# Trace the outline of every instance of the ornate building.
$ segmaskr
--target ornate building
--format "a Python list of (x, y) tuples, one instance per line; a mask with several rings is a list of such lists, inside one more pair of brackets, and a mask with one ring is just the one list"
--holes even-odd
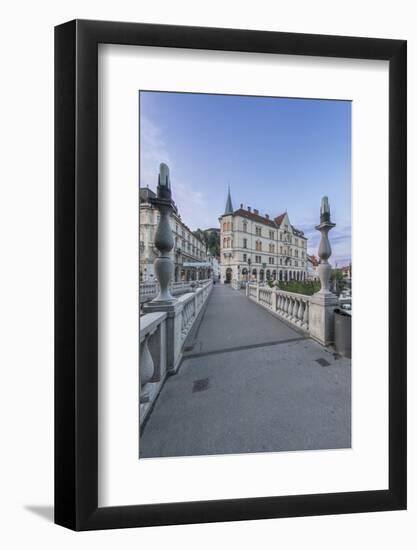
[[(170, 220), (174, 241), (173, 257), (174, 261), (174, 282), (207, 279), (211, 274), (212, 267), (208, 260), (205, 245), (199, 238), (194, 235), (187, 225), (183, 222), (176, 206), (174, 206), (174, 210)], [(139, 192), (140, 204), (140, 233), (139, 254), (140, 282), (146, 282), (155, 281), (155, 276), (153, 263), (157, 255), (154, 245), (154, 238), (159, 218), (159, 212), (149, 203), (149, 198), (155, 198), (156, 194), (148, 188), (140, 188)]]
[(229, 190), (224, 214), (219, 218), (220, 224), (220, 241), (221, 251), (220, 260), (221, 282), (228, 283), (233, 279), (246, 281), (251, 280), (261, 281), (272, 280), (305, 280), (307, 276), (307, 240), (303, 232), (295, 228), (291, 223), (287, 211), (272, 219), (268, 214), (262, 216), (257, 209), (243, 208), (243, 203), (238, 210), (234, 210)]

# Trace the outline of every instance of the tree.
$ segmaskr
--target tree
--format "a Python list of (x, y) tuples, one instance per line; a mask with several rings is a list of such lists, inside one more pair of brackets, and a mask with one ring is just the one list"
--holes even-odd
[(202, 230), (199, 228), (192, 233), (203, 242), (206, 248), (206, 252), (209, 252), (212, 256), (216, 257), (220, 257), (220, 237), (219, 232), (214, 231)]
[(331, 276), (330, 281), (331, 279), (331, 286), (334, 292), (338, 294), (347, 287), (347, 283), (346, 281), (342, 270), (337, 268), (332, 270)]
[(208, 233), (208, 249), (211, 255), (217, 257), (221, 256), (220, 255), (220, 236), (218, 232), (213, 231)]

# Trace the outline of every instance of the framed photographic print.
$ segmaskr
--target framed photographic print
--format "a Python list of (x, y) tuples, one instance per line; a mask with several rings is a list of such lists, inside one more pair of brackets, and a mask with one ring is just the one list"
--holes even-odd
[(55, 522), (75, 530), (83, 530), (393, 510), (406, 508), (406, 41), (394, 40), (76, 20), (55, 27), (55, 224), (56, 284), (55, 373)]

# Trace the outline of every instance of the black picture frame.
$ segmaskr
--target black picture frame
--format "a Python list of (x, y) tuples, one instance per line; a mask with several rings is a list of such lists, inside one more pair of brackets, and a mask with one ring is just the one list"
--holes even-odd
[[(332, 514), (406, 509), (406, 41), (214, 28), (205, 28), (97, 21), (74, 20), (55, 27), (55, 523), (76, 530), (85, 530)], [(112, 507), (98, 507), (98, 313), (98, 45), (103, 43), (345, 58), (384, 60), (389, 61), (389, 488), (384, 490), (286, 496)]]

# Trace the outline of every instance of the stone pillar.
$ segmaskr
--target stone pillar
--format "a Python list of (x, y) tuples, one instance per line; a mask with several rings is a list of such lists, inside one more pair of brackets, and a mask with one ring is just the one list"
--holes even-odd
[(164, 304), (153, 302), (149, 302), (143, 305), (143, 309), (144, 313), (159, 312), (167, 312), (166, 327), (166, 365), (167, 373), (174, 374), (178, 369), (182, 343), (181, 337), (183, 304), (180, 300), (170, 304)]
[(321, 285), (320, 291), (313, 295), (311, 300), (309, 325), (311, 337), (320, 343), (325, 346), (332, 344), (334, 340), (334, 310), (338, 303), (338, 299), (330, 290), (330, 286), (331, 264), (327, 261), (331, 255), (331, 248), (328, 236), (329, 231), (336, 225), (330, 221), (330, 209), (327, 197), (323, 197), (321, 202), (320, 219), (320, 223), (316, 228), (321, 234), (321, 239), (318, 252), (320, 262), (317, 270)]

